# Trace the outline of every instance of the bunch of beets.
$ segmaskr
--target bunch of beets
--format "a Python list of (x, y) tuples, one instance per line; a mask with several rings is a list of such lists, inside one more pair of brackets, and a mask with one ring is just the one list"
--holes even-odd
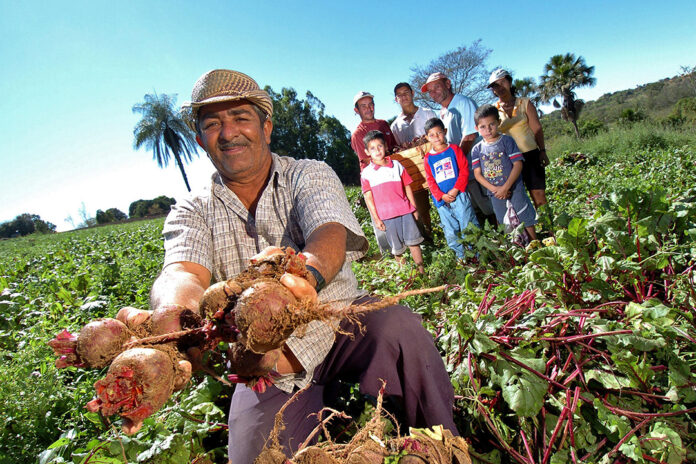
[(115, 317), (95, 320), (84, 326), (76, 336), (65, 329), (49, 342), (57, 357), (56, 367), (108, 368), (106, 376), (95, 383), (96, 398), (85, 405), (87, 409), (105, 416), (121, 415), (124, 433), (133, 434), (139, 430), (144, 419), (162, 407), (174, 392), (184, 388), (190, 380), (193, 367), (187, 354), (218, 351), (222, 346), (232, 373), (230, 380), (245, 382), (260, 391), (264, 390), (275, 374), (272, 363), (263, 363), (263, 356), (280, 347), (295, 330), (313, 320), (336, 320), (384, 306), (380, 303), (366, 306), (335, 309), (308, 299), (297, 299), (279, 281), (286, 272), (306, 279), (305, 257), (287, 248), (283, 253), (276, 254), (252, 263), (249, 268), (233, 278), (213, 285), (206, 290), (198, 308), (188, 308), (178, 305), (168, 305), (149, 311), (128, 307), (121, 309)]

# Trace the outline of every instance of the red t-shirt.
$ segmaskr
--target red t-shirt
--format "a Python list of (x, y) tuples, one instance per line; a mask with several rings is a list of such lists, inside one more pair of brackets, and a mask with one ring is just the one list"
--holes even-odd
[(373, 130), (378, 130), (384, 134), (386, 138), (388, 154), (397, 143), (391, 131), (390, 127), (386, 121), (377, 119), (375, 121), (367, 123), (361, 121), (354, 132), (351, 137), (351, 146), (358, 157), (361, 171), (371, 162), (371, 158), (366, 154), (363, 139), (367, 133)]

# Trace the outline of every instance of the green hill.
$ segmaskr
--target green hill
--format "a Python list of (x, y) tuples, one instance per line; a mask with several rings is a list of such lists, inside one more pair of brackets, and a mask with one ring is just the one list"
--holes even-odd
[(647, 118), (656, 119), (667, 117), (672, 111), (673, 106), (681, 99), (696, 96), (696, 73), (686, 74), (639, 86), (633, 89), (624, 90), (606, 94), (596, 100), (587, 102), (580, 118), (594, 118), (606, 123), (613, 122), (621, 118), (622, 112), (627, 109), (642, 112)]
[[(634, 88), (605, 94), (596, 100), (586, 102), (579, 119), (596, 119), (605, 123), (611, 123), (619, 120), (624, 110), (629, 109), (641, 112), (645, 118), (656, 120), (666, 117), (671, 113), (674, 106), (681, 98), (696, 97), (696, 72), (689, 73), (638, 86)], [(560, 118), (560, 111), (554, 111), (544, 117)]]
[[(596, 100), (586, 102), (578, 120), (581, 136), (588, 137), (604, 132), (612, 126), (619, 126), (625, 128), (641, 121), (652, 127), (667, 127), (687, 131), (692, 124), (696, 115), (696, 71), (689, 73), (638, 86), (634, 88), (605, 94)], [(574, 135), (571, 124), (561, 119), (561, 111), (557, 110), (542, 116), (541, 120), (546, 138), (553, 146), (556, 139)]]

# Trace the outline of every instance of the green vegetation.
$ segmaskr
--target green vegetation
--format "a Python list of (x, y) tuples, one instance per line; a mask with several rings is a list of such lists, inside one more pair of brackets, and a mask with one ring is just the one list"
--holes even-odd
[(696, 130), (674, 130), (655, 126), (650, 123), (642, 122), (629, 126), (618, 126), (610, 130), (608, 127), (593, 119), (593, 129), (588, 129), (587, 120), (582, 121), (579, 125), (581, 133), (585, 138), (579, 140), (571, 134), (560, 135), (550, 139), (547, 144), (549, 151), (554, 155), (559, 156), (564, 153), (577, 152), (589, 153), (601, 157), (613, 154), (618, 154), (626, 156), (644, 149), (674, 149), (689, 146), (693, 148), (696, 144)]
[[(594, 101), (585, 102), (582, 108), (582, 114), (577, 121), (579, 137), (587, 138), (613, 129), (629, 129), (635, 125), (643, 127), (643, 131), (666, 133), (660, 129), (682, 131), (693, 134), (696, 121), (696, 71), (690, 70), (678, 76), (651, 83), (632, 89), (606, 94)], [(558, 138), (565, 139), (574, 132), (563, 120), (561, 111), (554, 111), (541, 118), (545, 137), (553, 146)], [(570, 142), (564, 141), (564, 146)]]
[[(486, 461), (500, 463), (533, 458), (534, 462), (614, 462), (694, 462), (696, 389), (696, 277), (696, 136), (693, 131), (658, 129), (641, 121), (626, 127), (611, 127), (579, 141), (573, 135), (553, 141), (548, 192), (553, 211), (543, 210), (541, 238), (555, 238), (555, 243), (526, 250), (511, 244), (507, 236), (496, 230), (468, 230), (467, 241), (475, 244), (466, 263), (457, 262), (437, 226), (434, 244), (425, 246), (426, 275), (422, 277), (391, 259), (380, 259), (358, 187), (349, 187), (346, 193), (371, 243), (367, 258), (353, 266), (362, 288), (378, 294), (392, 294), (411, 288), (453, 284), (448, 293), (408, 298), (407, 304), (423, 316), (424, 324), (435, 335), (458, 395), (456, 417), (462, 434), (471, 441), (473, 453)], [(205, 453), (215, 462), (225, 462), (226, 433), (224, 426), (230, 389), (201, 374), (189, 388), (179, 393), (133, 437), (122, 436), (117, 423), (111, 424), (82, 408), (93, 396), (92, 384), (104, 373), (73, 368), (56, 371), (47, 341), (64, 328), (75, 331), (91, 319), (115, 314), (121, 306), (147, 307), (149, 289), (162, 264), (161, 219), (48, 235), (33, 235), (0, 242), (0, 406), (5, 419), (0, 425), (0, 463), (28, 462), (55, 463), (117, 462), (188, 463)], [(358, 417), (365, 402), (349, 390), (337, 404)]]
[(129, 218), (139, 218), (151, 216), (158, 216), (167, 214), (176, 202), (175, 198), (167, 197), (162, 195), (151, 200), (138, 200), (129, 204)]
[(641, 112), (648, 118), (655, 120), (659, 120), (668, 116), (672, 113), (675, 104), (682, 99), (696, 96), (696, 88), (693, 84), (696, 80), (696, 71), (639, 86), (633, 89), (624, 90), (606, 94), (594, 101), (586, 102), (583, 112), (584, 117), (597, 119), (606, 123), (617, 121), (625, 110), (630, 110)]
[(273, 125), (273, 135), (271, 139), (271, 150), (279, 155), (320, 160), (331, 166), (344, 184), (354, 185), (359, 183), (359, 169), (355, 160), (355, 155), (350, 145), (350, 132), (334, 117), (325, 114), (323, 103), (310, 92), (307, 92), (304, 100), (299, 98), (293, 88), (283, 88), (279, 94), (268, 86), (264, 89), (270, 96), (274, 104)]

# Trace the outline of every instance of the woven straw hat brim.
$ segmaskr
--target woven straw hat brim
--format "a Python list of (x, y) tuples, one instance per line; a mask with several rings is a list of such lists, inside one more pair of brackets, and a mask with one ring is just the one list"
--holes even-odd
[(227, 94), (213, 96), (197, 102), (184, 102), (182, 105), (183, 108), (193, 108), (197, 109), (205, 105), (227, 101), (248, 100), (256, 104), (268, 114), (272, 114), (273, 110), (272, 102), (265, 91), (259, 90), (261, 91), (248, 91), (243, 93)]

